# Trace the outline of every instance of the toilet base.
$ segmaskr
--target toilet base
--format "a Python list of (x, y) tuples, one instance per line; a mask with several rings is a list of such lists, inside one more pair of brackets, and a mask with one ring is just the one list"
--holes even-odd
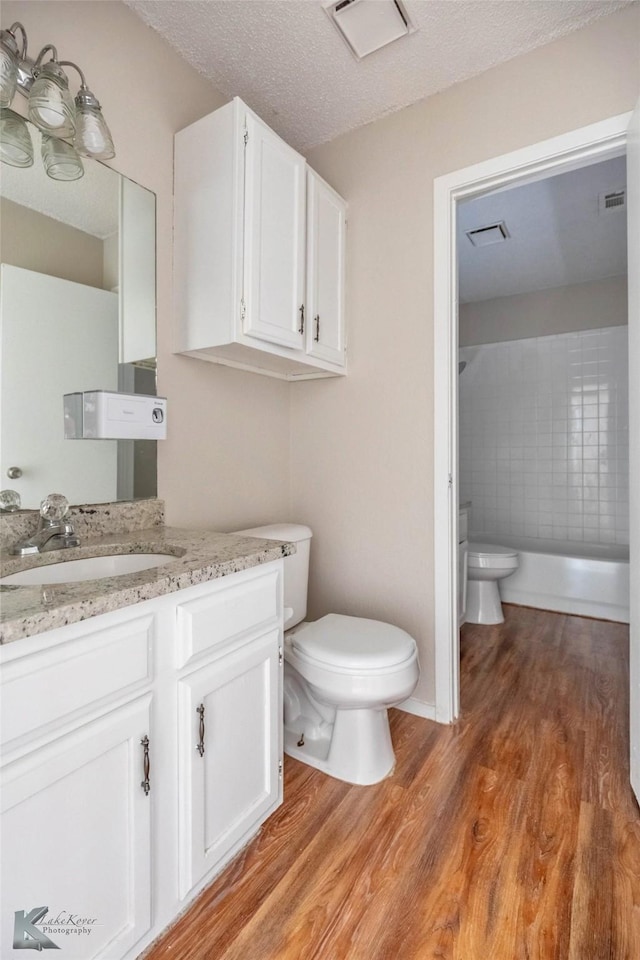
[(497, 580), (475, 580), (469, 579), (467, 583), (467, 600), (465, 616), (466, 622), (487, 625), (504, 623), (504, 618)]
[(336, 709), (333, 723), (306, 725), (303, 716), (284, 724), (284, 750), (287, 755), (314, 767), (331, 776), (352, 784), (369, 785), (379, 782), (392, 773), (395, 765), (395, 757), (392, 745), (386, 709)]

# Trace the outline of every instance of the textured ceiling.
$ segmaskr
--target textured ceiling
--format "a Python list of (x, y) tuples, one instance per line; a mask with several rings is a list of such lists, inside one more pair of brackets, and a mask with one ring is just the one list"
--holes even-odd
[[(472, 302), (622, 275), (627, 271), (626, 207), (598, 213), (599, 194), (615, 191), (626, 185), (626, 157), (619, 157), (570, 172), (466, 201), (458, 205), (459, 290), (461, 302)], [(473, 246), (465, 234), (466, 230), (485, 226), (504, 220), (512, 237), (501, 243), (479, 248)]]
[(482, 72), (502, 62), (557, 39), (629, 4), (630, 0), (597, 3), (590, 0), (406, 0), (406, 7), (418, 30), (357, 63), (317, 0), (125, 0), (129, 7), (159, 33), (226, 97), (240, 96), (290, 144), (303, 151)]

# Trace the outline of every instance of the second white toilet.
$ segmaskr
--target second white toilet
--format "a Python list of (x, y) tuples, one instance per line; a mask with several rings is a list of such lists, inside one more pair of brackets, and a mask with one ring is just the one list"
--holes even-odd
[(498, 585), (498, 581), (511, 575), (517, 570), (519, 563), (518, 552), (507, 547), (484, 543), (470, 542), (468, 547), (466, 622), (489, 625), (502, 623), (504, 619)]
[(334, 614), (329, 614), (314, 622), (305, 622), (311, 529), (303, 525), (279, 524), (237, 531), (241, 535), (296, 542), (296, 554), (284, 559), (285, 645), (284, 650), (284, 748), (286, 753), (341, 780), (356, 784), (374, 784), (393, 771), (395, 760), (386, 709), (409, 697), (416, 685), (419, 675), (416, 644), (413, 638), (400, 628), (379, 621)]

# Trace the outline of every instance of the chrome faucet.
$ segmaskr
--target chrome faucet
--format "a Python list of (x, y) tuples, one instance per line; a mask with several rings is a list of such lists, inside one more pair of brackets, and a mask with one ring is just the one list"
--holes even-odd
[(25, 556), (61, 549), (79, 546), (81, 540), (76, 536), (72, 522), (64, 518), (68, 510), (68, 501), (64, 496), (57, 494), (50, 494), (41, 502), (39, 527), (34, 535), (24, 540), (17, 542), (11, 549), (12, 555)]

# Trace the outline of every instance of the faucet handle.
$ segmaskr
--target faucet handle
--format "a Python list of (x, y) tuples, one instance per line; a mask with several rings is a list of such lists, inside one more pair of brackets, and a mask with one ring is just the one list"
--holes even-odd
[(45, 522), (53, 523), (61, 521), (68, 511), (69, 505), (67, 498), (63, 495), (55, 493), (51, 493), (41, 502), (40, 509), (40, 515)]

